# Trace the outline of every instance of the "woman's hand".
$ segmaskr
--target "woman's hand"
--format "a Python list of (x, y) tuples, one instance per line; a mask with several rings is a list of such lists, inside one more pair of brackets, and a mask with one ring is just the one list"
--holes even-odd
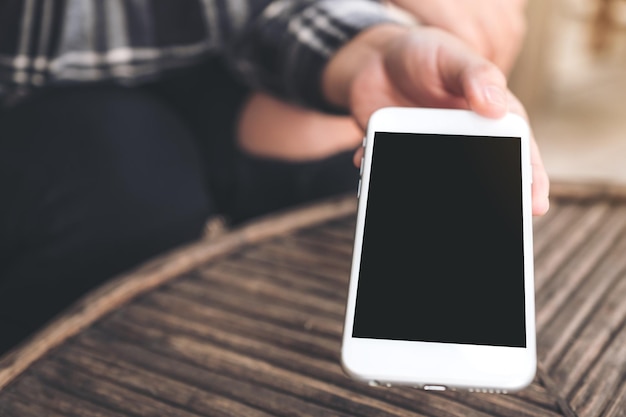
[[(409, 106), (470, 109), (486, 117), (499, 118), (511, 111), (528, 118), (522, 105), (507, 89), (505, 76), (497, 66), (472, 50), (455, 37), (439, 29), (422, 27), (410, 29), (392, 24), (376, 26), (360, 34), (338, 51), (326, 67), (323, 78), (323, 87), (326, 96), (331, 103), (349, 109), (363, 130), (371, 114), (379, 108), (391, 106)], [(542, 215), (548, 210), (549, 181), (536, 142), (533, 136), (531, 160), (533, 167), (533, 214)], [(355, 156), (356, 161), (360, 161), (360, 156)]]
[(465, 42), (478, 53), (494, 63), (507, 75), (511, 70), (522, 46), (526, 32), (526, 19), (525, 12), (527, 0), (439, 0), (435, 1), (415, 0), (391, 0), (391, 3), (405, 11), (421, 24), (440, 28), (456, 36)]

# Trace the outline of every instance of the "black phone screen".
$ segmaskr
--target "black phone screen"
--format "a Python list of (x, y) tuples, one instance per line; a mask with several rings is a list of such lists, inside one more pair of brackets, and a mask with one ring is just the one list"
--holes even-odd
[(374, 143), (352, 337), (520, 347), (526, 347), (525, 318), (521, 151), (521, 138), (376, 132)]

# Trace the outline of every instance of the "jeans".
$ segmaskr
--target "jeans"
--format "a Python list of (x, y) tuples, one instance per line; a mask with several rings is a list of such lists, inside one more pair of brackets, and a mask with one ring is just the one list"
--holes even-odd
[(323, 160), (297, 163), (253, 157), (242, 152), (236, 147), (234, 135), (238, 111), (249, 93), (248, 89), (233, 79), (217, 61), (212, 60), (144, 85), (131, 87), (106, 84), (89, 84), (48, 88), (34, 94), (19, 104), (0, 112), (0, 353), (14, 346), (92, 288), (154, 256), (200, 238), (206, 221), (219, 214), (235, 225), (274, 211), (335, 194), (357, 190), (358, 170), (352, 165), (352, 151)]

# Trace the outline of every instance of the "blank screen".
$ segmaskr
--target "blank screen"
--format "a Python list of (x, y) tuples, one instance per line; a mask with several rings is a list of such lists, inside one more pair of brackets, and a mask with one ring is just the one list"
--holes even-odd
[(525, 317), (521, 163), (521, 138), (396, 133), (378, 132), (375, 136), (353, 330), (353, 337), (366, 338), (521, 347), (526, 347)]

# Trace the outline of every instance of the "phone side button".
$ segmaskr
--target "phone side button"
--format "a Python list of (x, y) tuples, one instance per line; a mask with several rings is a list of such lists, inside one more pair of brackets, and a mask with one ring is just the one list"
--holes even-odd
[(357, 191), (357, 198), (361, 197), (360, 196), (361, 188), (361, 184), (362, 182), (360, 178), (359, 181)]
[(445, 386), (437, 385), (424, 385), (423, 388), (424, 390), (429, 391), (446, 391), (447, 388)]

